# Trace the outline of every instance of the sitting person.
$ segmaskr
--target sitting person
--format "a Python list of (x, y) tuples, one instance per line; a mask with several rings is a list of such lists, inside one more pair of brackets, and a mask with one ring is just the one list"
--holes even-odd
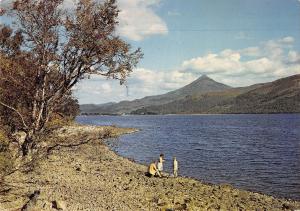
[(153, 162), (149, 165), (148, 170), (147, 174), (148, 172), (147, 176), (151, 177), (153, 176), (157, 176), (161, 177), (161, 175), (156, 166), (157, 162)]

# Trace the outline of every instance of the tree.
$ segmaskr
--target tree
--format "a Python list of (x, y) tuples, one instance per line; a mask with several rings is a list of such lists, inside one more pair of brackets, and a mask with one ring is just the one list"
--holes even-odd
[[(12, 113), (19, 119), (13, 123), (17, 128), (26, 132), (27, 136), (22, 148), (25, 156), (35, 144), (34, 136), (37, 132), (42, 131), (53, 114), (70, 96), (73, 87), (81, 80), (95, 74), (119, 80), (122, 85), (142, 55), (140, 49), (131, 52), (131, 46), (116, 35), (117, 18), (119, 11), (114, 0), (106, 0), (100, 3), (90, 0), (79, 0), (75, 8), (68, 11), (63, 8), (63, 0), (18, 0), (13, 3), (13, 7), (6, 12), (16, 20), (16, 25), (13, 29), (6, 26), (1, 26), (0, 41), (0, 59), (4, 65), (0, 66), (1, 83), (0, 104)], [(11, 102), (9, 94), (12, 89), (21, 94), (19, 102)], [(18, 91), (17, 84), (24, 86)]]

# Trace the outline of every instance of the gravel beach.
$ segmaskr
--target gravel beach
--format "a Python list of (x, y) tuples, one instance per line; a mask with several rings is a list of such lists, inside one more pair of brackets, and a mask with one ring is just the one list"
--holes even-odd
[(107, 147), (103, 141), (105, 134), (115, 136), (136, 131), (135, 129), (110, 127), (99, 127), (74, 125), (60, 129), (51, 137), (51, 141), (44, 143), (46, 147), (53, 146), (35, 164), (31, 171), (17, 171), (5, 177), (0, 190), (0, 211), (33, 210), (31, 211), (46, 210), (66, 210), (70, 211), (83, 210), (208, 210), (293, 210), (300, 209), (300, 202), (277, 198), (257, 193), (236, 189), (227, 184), (219, 185), (208, 184), (193, 179), (180, 177), (176, 178), (149, 178), (144, 175), (148, 167), (133, 162), (116, 154)]

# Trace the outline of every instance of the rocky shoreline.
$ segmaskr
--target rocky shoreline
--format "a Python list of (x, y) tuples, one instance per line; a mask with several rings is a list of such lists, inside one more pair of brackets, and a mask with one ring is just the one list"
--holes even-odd
[(295, 210), (300, 209), (300, 202), (283, 199), (278, 199), (274, 197), (233, 188), (229, 185), (216, 185), (206, 184), (190, 178), (149, 178), (144, 175), (148, 167), (133, 162), (117, 155), (108, 148), (103, 142), (103, 138), (118, 136), (122, 134), (135, 132), (137, 130), (128, 128), (106, 127), (72, 125), (60, 129), (45, 141), (44, 146), (51, 147), (44, 156), (37, 160), (32, 170), (17, 171), (5, 177), (0, 189), (0, 210), (6, 211), (25, 210), (98, 210)]

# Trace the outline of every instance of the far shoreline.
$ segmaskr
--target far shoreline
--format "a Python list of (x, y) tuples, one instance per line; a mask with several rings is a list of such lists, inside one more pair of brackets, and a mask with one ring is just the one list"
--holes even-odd
[(85, 114), (83, 113), (79, 115), (76, 117), (83, 116), (109, 116), (113, 117), (118, 116), (116, 117), (127, 116), (206, 116), (231, 115), (300, 115), (300, 113), (198, 113), (192, 114), (194, 113), (188, 114), (190, 113), (185, 114), (181, 113), (182, 114)]

